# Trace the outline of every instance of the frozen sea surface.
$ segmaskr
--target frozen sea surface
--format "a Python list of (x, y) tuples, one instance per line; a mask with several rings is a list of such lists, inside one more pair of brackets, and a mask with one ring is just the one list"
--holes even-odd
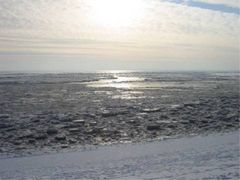
[(149, 140), (168, 137), (176, 137), (194, 134), (195, 135), (229, 131), (239, 129), (239, 81), (240, 73), (180, 72), (165, 73), (157, 72), (125, 72), (111, 73), (77, 73), (55, 74), (0, 74), (0, 154), (26, 153), (40, 151), (47, 149), (55, 151), (71, 149), (77, 146), (111, 144), (126, 142), (143, 142)]
[(200, 136), (176, 139), (171, 139), (163, 141), (157, 141), (135, 144), (128, 144), (105, 146), (90, 150), (62, 153), (16, 158), (6, 158), (2, 156), (0, 162), (0, 179), (149, 179), (235, 179), (239, 179), (239, 131), (222, 134), (216, 134), (205, 136)]

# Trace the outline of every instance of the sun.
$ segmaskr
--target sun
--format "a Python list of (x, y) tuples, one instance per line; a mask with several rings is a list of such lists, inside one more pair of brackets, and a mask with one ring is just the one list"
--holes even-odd
[(91, 12), (91, 18), (94, 23), (99, 26), (108, 27), (126, 27), (131, 26), (140, 22), (141, 19), (144, 15), (145, 9), (145, 5), (143, 0), (93, 0), (90, 6)]

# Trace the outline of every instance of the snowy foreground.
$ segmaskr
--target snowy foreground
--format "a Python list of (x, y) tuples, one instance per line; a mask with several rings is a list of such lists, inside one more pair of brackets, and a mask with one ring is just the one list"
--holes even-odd
[(14, 158), (7, 158), (1, 157), (0, 164), (0, 175), (1, 179), (199, 179), (239, 179), (239, 131), (228, 133), (177, 139), (173, 139), (157, 142), (150, 142), (139, 144), (131, 144), (106, 146), (95, 149), (76, 152), (69, 152), (37, 156)]

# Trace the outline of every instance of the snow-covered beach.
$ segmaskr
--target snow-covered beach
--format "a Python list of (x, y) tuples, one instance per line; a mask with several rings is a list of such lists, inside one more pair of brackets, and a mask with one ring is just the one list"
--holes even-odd
[(108, 146), (103, 146), (95, 149), (89, 150), (34, 156), (15, 158), (2, 158), (0, 161), (0, 175), (1, 179), (239, 179), (239, 130), (234, 132), (214, 134), (206, 136), (185, 137), (185, 138), (148, 142), (136, 144), (127, 144)]

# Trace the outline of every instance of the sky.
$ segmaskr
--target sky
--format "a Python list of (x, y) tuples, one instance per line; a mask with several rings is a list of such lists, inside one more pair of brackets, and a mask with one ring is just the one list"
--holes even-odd
[(88, 72), (102, 70), (130, 70), (163, 71), (211, 71), (238, 71), (240, 60), (239, 55), (240, 25), (239, 12), (240, 4), (239, 0), (0, 0), (0, 71), (42, 72)]

